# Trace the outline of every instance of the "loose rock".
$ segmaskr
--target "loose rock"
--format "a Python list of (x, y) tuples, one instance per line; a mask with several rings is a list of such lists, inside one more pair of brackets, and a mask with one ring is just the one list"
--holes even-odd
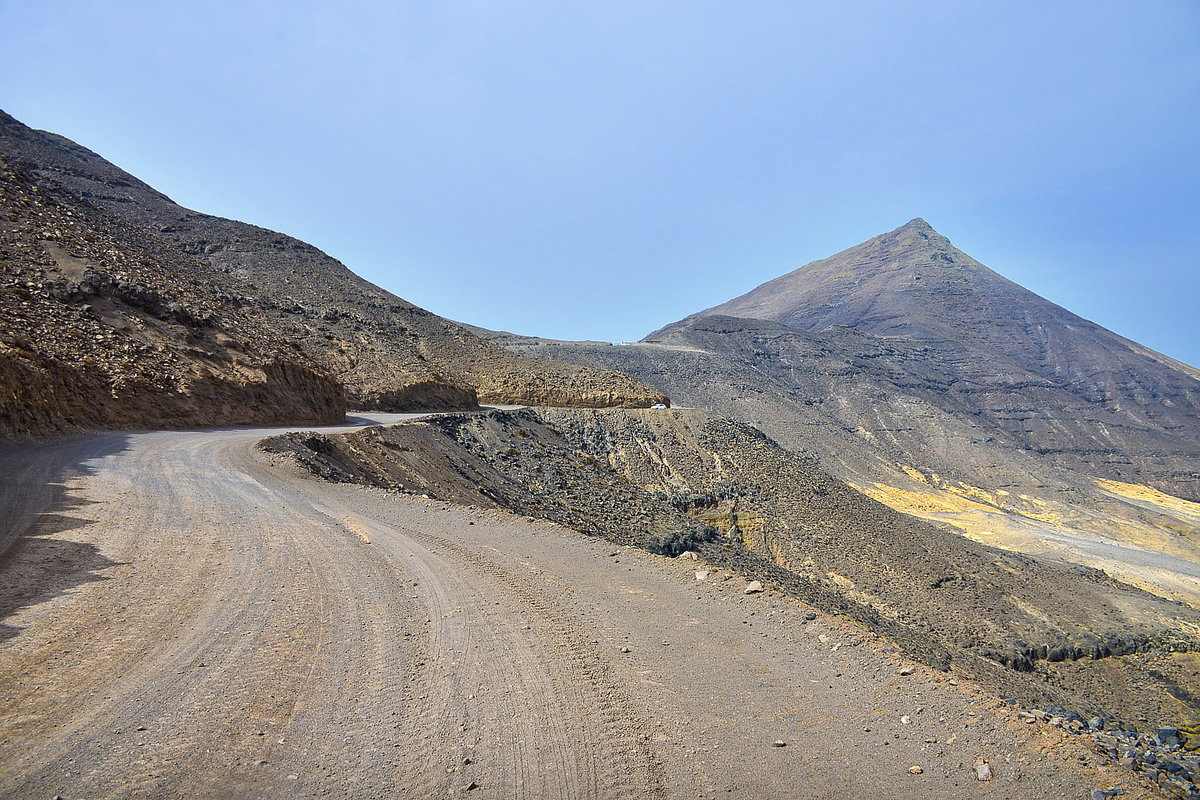
[(764, 591), (763, 585), (758, 581), (753, 581), (745, 587), (744, 594), (748, 595), (753, 594), (760, 593)]
[(1182, 746), (1183, 742), (1179, 730), (1174, 728), (1165, 727), (1157, 729), (1157, 740), (1164, 746)]

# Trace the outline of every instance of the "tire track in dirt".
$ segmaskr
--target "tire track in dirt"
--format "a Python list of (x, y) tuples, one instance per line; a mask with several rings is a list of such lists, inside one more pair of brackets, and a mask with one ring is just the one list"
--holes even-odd
[[(437, 798), (475, 786), (469, 797), (526, 798), (781, 796), (910, 798), (1083, 796), (1085, 789), (1131, 783), (1080, 765), (1076, 744), (992, 710), (997, 700), (928, 672), (898, 678), (899, 657), (860, 631), (829, 620), (801, 623), (803, 606), (777, 595), (746, 597), (738, 580), (695, 580), (692, 563), (612, 547), (555, 526), (303, 478), (251, 448), (266, 430), (130, 435), (124, 451), (97, 449), (40, 528), (24, 533), (0, 562), (0, 601), (17, 592), (3, 621), (16, 633), (0, 647), (0, 797)], [(23, 601), (26, 581), (71, 570), (61, 548), (94, 549), (101, 558), (51, 592)], [(970, 766), (979, 755), (989, 759), (998, 779), (978, 784)], [(56, 457), (52, 455), (20, 474), (36, 479)], [(81, 451), (73, 445), (60, 453), (74, 463)]]
[[(0, 654), (4, 706), (0, 706), (0, 795), (40, 796), (48, 785), (65, 795), (141, 797), (190, 796), (257, 797), (328, 791), (328, 765), (344, 766), (345, 738), (331, 733), (352, 729), (358, 702), (372, 705), (366, 715), (378, 721), (400, 705), (400, 693), (383, 691), (381, 675), (406, 675), (405, 648), (384, 649), (378, 625), (398, 619), (397, 632), (406, 626), (413, 604), (389, 602), (398, 576), (394, 567), (343, 555), (347, 545), (296, 508), (294, 501), (239, 473), (228, 455), (250, 448), (254, 434), (146, 435), (114, 474), (101, 464), (86, 490), (99, 513), (83, 527), (60, 535), (93, 539), (114, 554), (115, 568), (77, 597), (58, 597), (29, 615), (28, 631)], [(345, 773), (381, 788), (398, 789), (392, 764), (358, 759)], [(19, 550), (10, 569), (23, 567)], [(317, 780), (314, 762), (326, 770)]]
[[(453, 768), (462, 786), (475, 782), (498, 797), (663, 797), (662, 770), (641, 733), (645, 726), (609, 674), (594, 645), (526, 579), (474, 552), (425, 530), (381, 523), (340, 509), (331, 509), (355, 535), (371, 540), (416, 573), (418, 593), (430, 612), (430, 661), (424, 665), (425, 687), (418, 711), (408, 717), (413, 737), (422, 741), (425, 755), (411, 766), (409, 787), (416, 797), (439, 790), (440, 777)], [(505, 767), (497, 775), (488, 755), (503, 754)], [(460, 764), (446, 763), (451, 752)]]

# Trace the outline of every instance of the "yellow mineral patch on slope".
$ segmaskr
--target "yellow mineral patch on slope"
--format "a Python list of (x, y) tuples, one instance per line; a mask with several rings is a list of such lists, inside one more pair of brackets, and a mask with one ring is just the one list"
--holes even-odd
[[(1017, 513), (1037, 519), (1041, 518), (1033, 508), (1022, 507), (1022, 503), (1014, 500), (1009, 492), (1004, 490), (991, 491), (960, 481), (944, 481), (934, 472), (927, 477), (919, 469), (903, 464), (896, 465), (918, 485), (931, 487), (941, 497), (952, 495), (970, 502), (970, 506), (964, 506), (958, 501), (942, 500), (941, 502), (950, 504), (946, 511), (967, 508), (980, 511), (982, 505), (1006, 513)], [(886, 494), (894, 492), (907, 493), (911, 495), (928, 496), (929, 492), (906, 490), (881, 484), (875, 484), (876, 491)], [(933, 501), (927, 499), (916, 502), (920, 506), (926, 506)], [(1022, 495), (1020, 500), (1030, 500)], [(913, 501), (913, 496), (907, 499)], [(889, 505), (893, 504), (880, 500)]]
[(1159, 491), (1145, 485), (1124, 483), (1112, 480), (1097, 480), (1096, 484), (1103, 490), (1124, 499), (1150, 505), (1180, 518), (1185, 521), (1193, 521), (1200, 525), (1200, 503), (1191, 502)]
[(895, 510), (921, 517), (928, 518), (924, 515), (973, 511), (998, 514), (1003, 513), (1000, 509), (982, 504), (960, 495), (944, 491), (920, 491), (908, 490), (879, 483), (875, 483), (870, 486), (852, 485), (859, 491)]
[(953, 526), (968, 538), (990, 546), (1098, 568), (1119, 579), (1159, 595), (1200, 607), (1200, 586), (1196, 564), (1200, 562), (1200, 546), (1142, 522), (1110, 515), (1096, 510), (1070, 507), (1025, 495), (1010, 499), (1008, 508), (999, 505), (1005, 498), (961, 484), (921, 491), (875, 483), (868, 486), (853, 485), (859, 491), (897, 511), (929, 521)]

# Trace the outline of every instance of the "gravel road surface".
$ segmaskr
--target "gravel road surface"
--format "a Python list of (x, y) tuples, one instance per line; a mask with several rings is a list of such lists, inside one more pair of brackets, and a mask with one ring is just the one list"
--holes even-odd
[[(1026, 724), (994, 696), (922, 667), (902, 676), (909, 662), (885, 643), (840, 620), (830, 619), (770, 590), (747, 596), (745, 580), (686, 557), (668, 559), (605, 543), (550, 524), (366, 488), (322, 483), (253, 448), (270, 430), (106, 434), (0, 452), (0, 796), (18, 798), (395, 798), (788, 797), (831, 798), (1086, 798), (1095, 789), (1125, 788), (1129, 797), (1151, 796), (1135, 776), (1103, 761), (1076, 738), (1044, 724)], [(978, 780), (980, 762), (987, 762), (992, 779)]]

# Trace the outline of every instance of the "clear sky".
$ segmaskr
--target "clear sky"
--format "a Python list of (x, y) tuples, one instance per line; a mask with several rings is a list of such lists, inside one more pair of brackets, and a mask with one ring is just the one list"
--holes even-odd
[(920, 216), (985, 265), (1084, 316), (1194, 365), (1200, 357), (1200, 4), (1194, 0), (987, 2), (651, 2), (520, 2), (340, 2), (0, 0), (0, 106), (24, 122), (77, 140), (191, 208), (253, 222), (312, 242), (374, 282), (441, 315), (497, 329), (564, 338), (628, 340)]

